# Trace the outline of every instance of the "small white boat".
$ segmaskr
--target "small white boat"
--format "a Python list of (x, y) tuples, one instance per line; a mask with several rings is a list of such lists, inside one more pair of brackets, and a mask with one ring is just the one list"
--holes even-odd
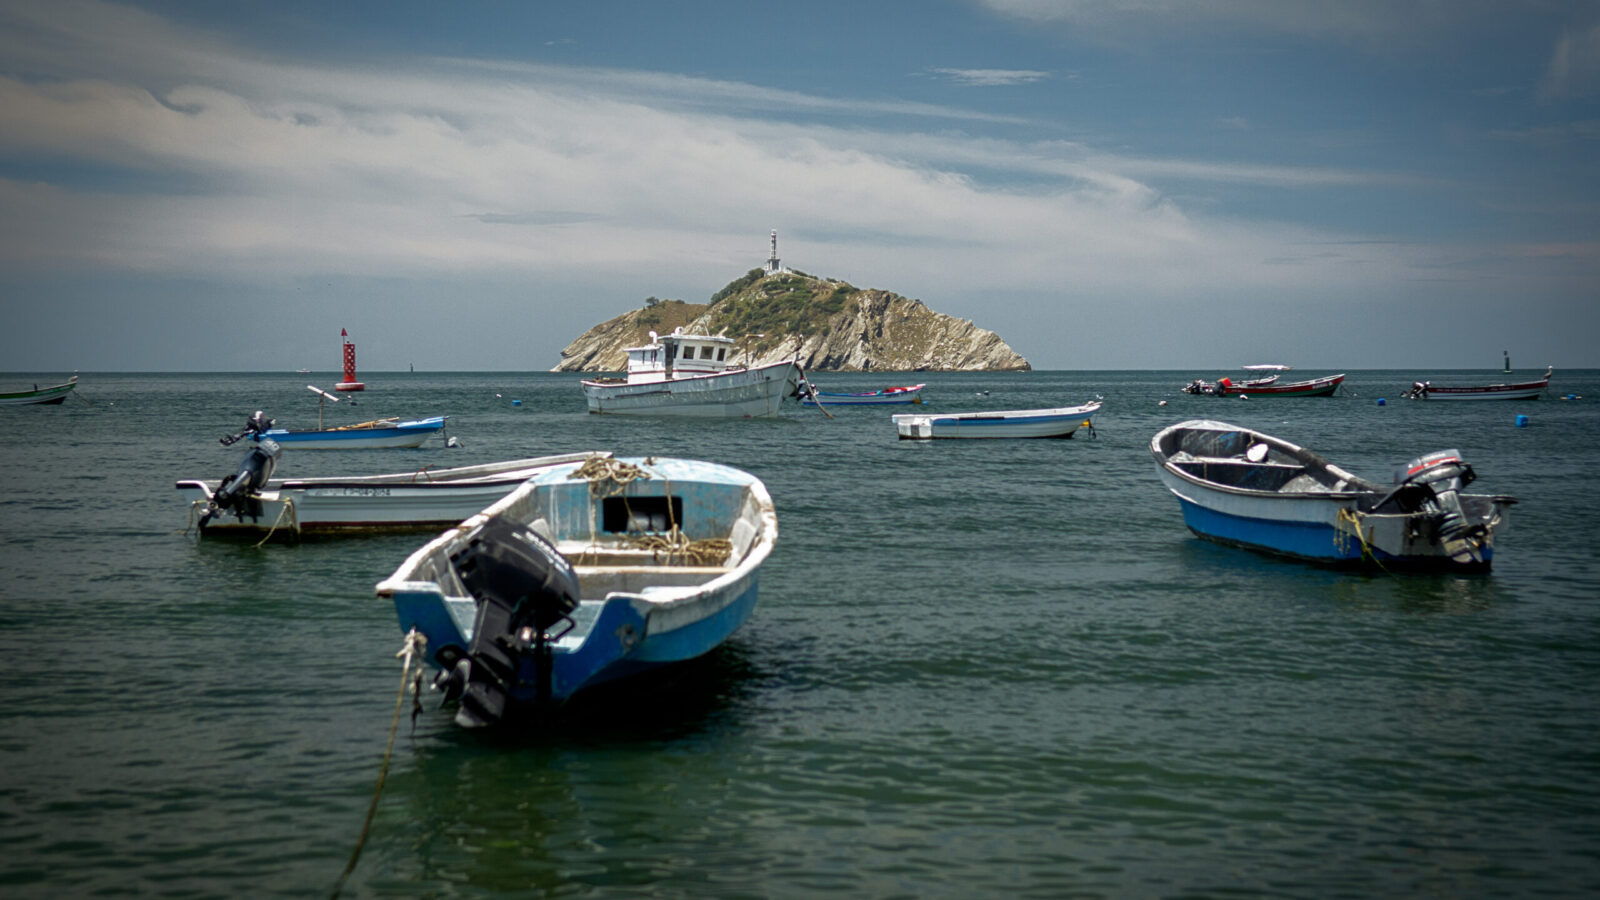
[(750, 616), (757, 602), (759, 569), (776, 544), (778, 522), (772, 501), (760, 479), (737, 469), (703, 461), (650, 458), (593, 460), (556, 467), (534, 477), (495, 504), (424, 545), (375, 588), (378, 596), (393, 603), (401, 632), (423, 637), (423, 656), (441, 670), (434, 683), (457, 708), (456, 723), (468, 728), (520, 723), (590, 687), (703, 655), (720, 645)]
[(1096, 401), (1077, 406), (1059, 408), (939, 414), (901, 414), (892, 416), (900, 439), (995, 438), (1070, 438), (1081, 427), (1092, 427), (1092, 416), (1101, 409), (1101, 402)]
[(651, 332), (651, 344), (628, 348), (628, 368), (625, 379), (606, 378), (581, 381), (590, 413), (711, 417), (776, 417), (784, 399), (795, 395), (802, 375), (797, 363), (790, 361), (751, 368), (734, 364), (734, 341), (728, 337), (686, 334), (679, 329), (664, 337)]
[(250, 449), (238, 473), (220, 481), (180, 480), (174, 486), (190, 506), (190, 516), (202, 536), (212, 535), (260, 537), (268, 534), (292, 541), (306, 535), (332, 535), (430, 530), (454, 525), (489, 506), (531, 477), (557, 465), (610, 456), (606, 451), (588, 451), (440, 469), (425, 466), (411, 471), (377, 475), (272, 479), (277, 457), (264, 443)]
[(1239, 426), (1208, 420), (1191, 420), (1158, 431), (1149, 444), (1163, 483), (1179, 500), (1186, 526), (1196, 535), (1215, 542), (1331, 564), (1393, 568), (1435, 568), (1461, 571), (1488, 570), (1493, 556), (1495, 535), (1506, 526), (1507, 508), (1517, 501), (1507, 496), (1467, 494), (1461, 490), (1476, 478), (1456, 449), (1421, 455), (1398, 469), (1390, 486), (1365, 480), (1292, 443)]

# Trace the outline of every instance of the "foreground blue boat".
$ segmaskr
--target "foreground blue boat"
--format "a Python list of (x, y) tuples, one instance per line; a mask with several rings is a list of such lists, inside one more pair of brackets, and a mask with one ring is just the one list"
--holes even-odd
[(759, 570), (777, 540), (777, 519), (769, 493), (755, 476), (727, 466), (687, 459), (596, 459), (549, 468), (499, 501), (419, 549), (375, 589), (379, 597), (393, 601), (402, 633), (418, 632), (425, 640), (423, 656), (441, 671), (433, 683), (457, 706), (456, 722), (470, 728), (516, 723), (565, 702), (586, 688), (700, 656), (719, 646), (749, 617), (757, 602)]
[(1455, 449), (1423, 455), (1396, 470), (1392, 485), (1375, 484), (1340, 468), (1305, 448), (1240, 426), (1208, 420), (1191, 420), (1166, 428), (1153, 436), (1150, 446), (1164, 484), (1179, 500), (1187, 527), (1198, 536), (1221, 543), (1326, 563), (1472, 571), (1490, 569), (1496, 535), (1507, 526), (1507, 508), (1516, 502), (1513, 497), (1461, 493), (1476, 475)]

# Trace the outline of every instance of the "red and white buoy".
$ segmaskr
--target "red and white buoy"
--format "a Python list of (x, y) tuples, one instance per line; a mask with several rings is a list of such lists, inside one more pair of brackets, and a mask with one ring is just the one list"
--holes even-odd
[(364, 391), (365, 384), (356, 380), (355, 355), (355, 346), (348, 338), (347, 331), (341, 327), (343, 359), (343, 380), (335, 385), (335, 389), (342, 392), (355, 391)]

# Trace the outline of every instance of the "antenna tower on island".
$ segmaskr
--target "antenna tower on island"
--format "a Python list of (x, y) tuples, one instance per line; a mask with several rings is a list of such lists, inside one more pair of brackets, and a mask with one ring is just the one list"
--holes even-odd
[(778, 274), (785, 271), (781, 266), (777, 250), (777, 230), (771, 231), (771, 253), (766, 263), (765, 274), (769, 275)]

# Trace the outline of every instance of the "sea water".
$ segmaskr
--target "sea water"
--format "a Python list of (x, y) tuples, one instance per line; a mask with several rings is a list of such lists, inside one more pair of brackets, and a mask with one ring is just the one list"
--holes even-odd
[[(702, 661), (579, 701), (546, 731), (509, 737), (462, 732), (429, 693), (413, 723), (406, 700), (381, 800), (345, 897), (662, 897), (1591, 896), (1600, 890), (1600, 372), (1558, 372), (1544, 400), (1447, 404), (1398, 400), (1412, 380), (1499, 382), (1499, 372), (1354, 372), (1336, 398), (1235, 400), (1179, 394), (1196, 372), (814, 375), (821, 390), (853, 391), (926, 380), (927, 412), (1065, 406), (1105, 396), (1094, 430), (1067, 441), (897, 441), (887, 408), (787, 409), (779, 420), (710, 421), (589, 416), (574, 375), (369, 373), (357, 406), (328, 406), (329, 423), (446, 414), (460, 448), (285, 453), (279, 475), (371, 474), (588, 449), (717, 460), (762, 477), (778, 506), (780, 542), (761, 573), (758, 609), (728, 644)], [(197, 540), (173, 481), (229, 475), (243, 454), (217, 442), (259, 408), (289, 428), (314, 426), (317, 412), (303, 374), (88, 374), (65, 406), (0, 408), (0, 895), (326, 896), (356, 847), (378, 780), (402, 674), (395, 612), (372, 591), (426, 535), (277, 544)], [(1197, 416), (1239, 423), (1302, 444), (1375, 481), (1422, 452), (1458, 447), (1480, 476), (1471, 490), (1519, 497), (1488, 576), (1336, 572), (1196, 540), (1157, 477), (1147, 444), (1160, 427)]]

